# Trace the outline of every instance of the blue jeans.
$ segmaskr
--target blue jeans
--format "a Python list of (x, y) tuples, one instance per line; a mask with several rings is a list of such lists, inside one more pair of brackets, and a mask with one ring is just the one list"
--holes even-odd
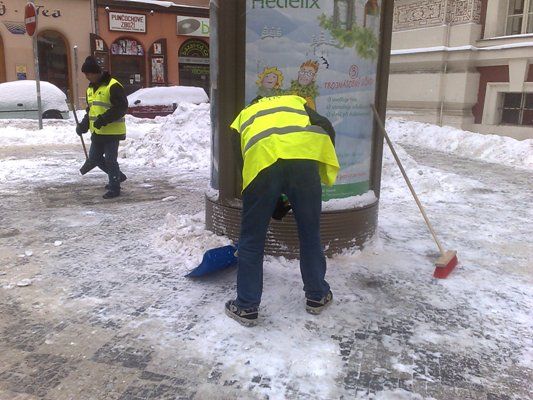
[(114, 191), (120, 191), (120, 178), (121, 172), (117, 161), (119, 144), (119, 139), (100, 143), (93, 141), (91, 143), (89, 154), (89, 160), (101, 169), (108, 174), (109, 184), (109, 190)]
[(297, 225), (300, 244), (300, 268), (306, 297), (317, 301), (327, 294), (330, 288), (325, 280), (326, 262), (320, 239), (321, 187), (317, 161), (308, 160), (280, 160), (261, 172), (244, 191), (242, 197), (243, 203), (240, 238), (238, 253), (237, 294), (236, 304), (243, 308), (258, 307), (261, 300), (263, 285), (263, 264), (264, 246), (269, 223), (277, 201), (283, 192), (287, 195), (292, 206)]

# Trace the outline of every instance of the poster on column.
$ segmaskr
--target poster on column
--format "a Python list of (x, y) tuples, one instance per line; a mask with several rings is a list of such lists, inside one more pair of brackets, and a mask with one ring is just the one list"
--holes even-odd
[(370, 106), (374, 101), (378, 55), (381, 0), (247, 0), (246, 27), (246, 68), (245, 95), (247, 104), (257, 96), (295, 94), (307, 99), (307, 105), (331, 121), (336, 131), (336, 149), (341, 167), (334, 187), (324, 187), (323, 199), (342, 198), (363, 194), (369, 190), (373, 123)]

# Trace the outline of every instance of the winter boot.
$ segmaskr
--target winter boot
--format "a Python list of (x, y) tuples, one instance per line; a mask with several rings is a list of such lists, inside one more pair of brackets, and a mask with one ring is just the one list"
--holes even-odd
[[(121, 172), (120, 179), (120, 181), (121, 183), (127, 180), (127, 176)], [(107, 190), (110, 190), (110, 185), (108, 184), (106, 184), (104, 188)]]
[(103, 196), (104, 199), (111, 199), (120, 196), (120, 189), (116, 190), (108, 190)]
[(236, 305), (234, 300), (229, 300), (225, 305), (225, 311), (226, 315), (240, 323), (242, 325), (248, 327), (254, 326), (257, 324), (258, 314), (258, 308), (256, 307), (244, 309)]
[(311, 314), (320, 314), (323, 310), (324, 309), (332, 303), (333, 297), (331, 290), (321, 299), (319, 300), (314, 300), (307, 298), (306, 299), (306, 311)]

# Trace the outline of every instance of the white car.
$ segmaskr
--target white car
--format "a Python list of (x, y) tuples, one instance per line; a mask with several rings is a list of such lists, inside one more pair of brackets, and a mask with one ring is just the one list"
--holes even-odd
[(208, 103), (209, 99), (204, 89), (199, 87), (187, 86), (170, 86), (166, 87), (161, 87), (141, 88), (128, 96), (128, 100), (129, 104), (128, 113), (139, 118), (155, 118), (155, 116), (165, 116), (173, 113), (179, 103), (186, 102), (195, 104)]
[[(22, 80), (9, 82), (0, 83), (0, 119), (38, 119), (38, 113), (36, 83), (34, 80)], [(42, 110), (42, 118), (47, 119), (69, 119), (69, 111), (66, 96), (57, 86), (45, 81), (40, 82)]]

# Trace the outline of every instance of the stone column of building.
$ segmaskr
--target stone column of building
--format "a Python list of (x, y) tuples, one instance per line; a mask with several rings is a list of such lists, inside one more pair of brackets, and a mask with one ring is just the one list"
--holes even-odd
[(481, 0), (435, 0), (429, 1), (401, 0), (395, 2), (389, 102), (389, 108), (404, 112), (407, 117), (434, 123), (462, 126), (473, 122), (472, 109), (477, 100), (477, 89), (479, 74), (471, 64), (471, 53), (468, 48), (482, 37), (481, 14), (482, 4)]

